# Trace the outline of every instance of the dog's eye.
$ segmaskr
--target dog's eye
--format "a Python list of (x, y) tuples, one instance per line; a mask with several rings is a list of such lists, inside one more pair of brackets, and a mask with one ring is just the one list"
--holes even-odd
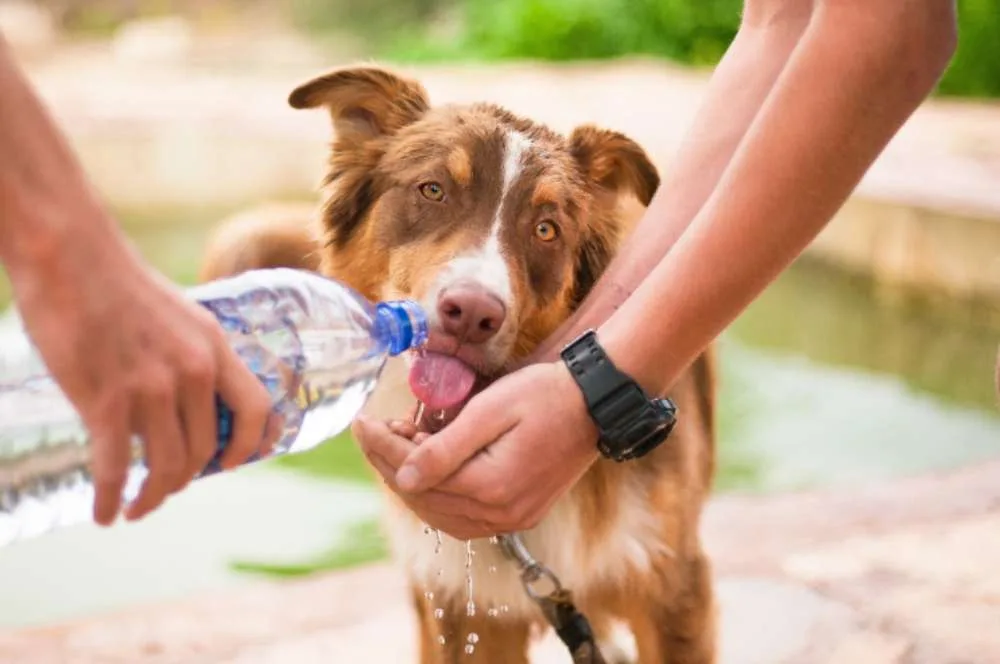
[(535, 227), (535, 234), (537, 238), (544, 242), (550, 242), (556, 239), (559, 235), (559, 230), (555, 223), (550, 221), (541, 221)]
[(428, 182), (420, 185), (419, 190), (422, 196), (429, 200), (436, 202), (441, 202), (444, 198), (444, 189), (438, 182)]

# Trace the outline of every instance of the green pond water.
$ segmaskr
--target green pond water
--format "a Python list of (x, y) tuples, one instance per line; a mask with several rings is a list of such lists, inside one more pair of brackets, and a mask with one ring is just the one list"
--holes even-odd
[[(955, 306), (933, 308), (883, 293), (863, 280), (802, 262), (791, 268), (721, 338), (720, 450), (716, 491), (766, 492), (866, 482), (933, 469), (953, 467), (1000, 455), (1000, 417), (993, 392), (993, 369), (1000, 331), (979, 320), (974, 309)], [(382, 500), (371, 475), (349, 437), (344, 435), (307, 454), (267, 462), (195, 484), (142, 523), (104, 531), (85, 525), (0, 550), (0, 628), (43, 624), (243, 584), (258, 578), (288, 577), (370, 561), (386, 554), (375, 524)], [(180, 210), (148, 214), (122, 213), (128, 232), (153, 264), (181, 283), (192, 283), (208, 225), (221, 210)]]

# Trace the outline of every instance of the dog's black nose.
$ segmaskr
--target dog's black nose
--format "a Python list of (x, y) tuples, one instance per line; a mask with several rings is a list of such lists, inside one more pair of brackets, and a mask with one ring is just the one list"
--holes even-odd
[(506, 308), (499, 298), (483, 287), (472, 284), (457, 284), (442, 291), (438, 301), (438, 311), (444, 331), (464, 342), (479, 344), (487, 341), (494, 336), (503, 324), (506, 314)]

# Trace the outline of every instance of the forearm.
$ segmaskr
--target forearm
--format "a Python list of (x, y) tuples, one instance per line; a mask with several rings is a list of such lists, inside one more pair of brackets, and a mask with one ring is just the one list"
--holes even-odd
[(18, 67), (0, 34), (0, 258), (15, 280), (22, 268), (33, 269), (50, 260), (56, 260), (62, 242), (82, 243), (86, 236), (99, 233), (105, 245), (118, 234), (117, 228), (100, 209), (100, 205), (71, 149)]
[(537, 355), (552, 360), (560, 348), (586, 329), (597, 326), (609, 317), (662, 259), (688, 226), (710, 195), (806, 28), (812, 9), (811, 0), (779, 1), (748, 2), (740, 30), (711, 76), (704, 98), (691, 126), (653, 201), (609, 267), (573, 316), (547, 340)]
[(896, 131), (932, 90), (954, 50), (954, 8), (947, 3), (925, 0), (922, 4), (898, 1), (872, 4), (864, 2), (831, 2), (819, 7), (788, 65), (709, 200), (669, 254), (599, 332), (616, 361), (653, 392), (662, 393), (705, 346), (734, 319), (805, 248), (834, 215)]

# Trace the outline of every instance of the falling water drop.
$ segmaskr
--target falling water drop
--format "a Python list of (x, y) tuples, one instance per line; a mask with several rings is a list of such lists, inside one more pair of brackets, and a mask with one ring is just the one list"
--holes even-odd
[(506, 604), (502, 604), (500, 607), (500, 612), (505, 614), (509, 612), (509, 606)]
[(487, 614), (490, 617), (495, 618), (499, 616), (499, 612), (497, 608), (493, 607), (492, 607), (488, 609)]
[(444, 615), (444, 611), (442, 608), (438, 608), (434, 610), (434, 614), (435, 618), (439, 620), (443, 619)]
[(492, 535), (494, 536), (490, 536), (489, 541), (491, 544), (498, 545), (499, 543), (499, 537), (496, 535)]
[(467, 642), (473, 644), (477, 644), (479, 641), (479, 635), (475, 632), (470, 632), (467, 637)]
[(439, 635), (437, 640), (439, 645), (444, 646), (446, 643), (446, 639), (444, 635)]
[(433, 600), (435, 596), (433, 591), (427, 590), (424, 594), (425, 598), (429, 601)]
[(474, 654), (475, 650), (475, 646), (474, 645), (470, 643), (465, 645), (465, 653), (469, 655), (470, 655)]
[(488, 572), (491, 574), (496, 574), (497, 572), (497, 567), (494, 565), (490, 565), (488, 568)]
[(472, 617), (476, 616), (476, 606), (473, 600), (468, 600), (466, 607), (466, 612), (467, 616)]

